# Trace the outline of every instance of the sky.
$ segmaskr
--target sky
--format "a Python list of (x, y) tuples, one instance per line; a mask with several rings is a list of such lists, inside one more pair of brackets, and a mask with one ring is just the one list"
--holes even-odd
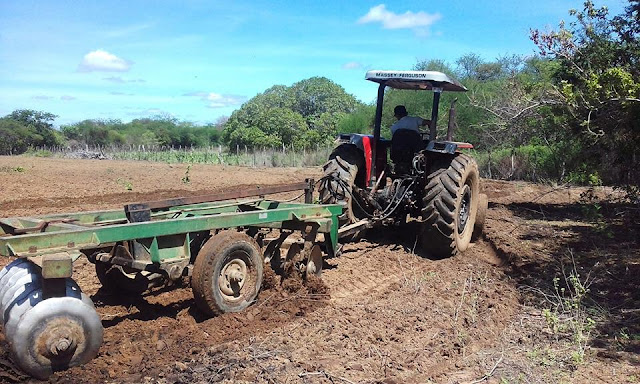
[[(192, 0), (160, 1), (0, 0), (0, 117), (19, 109), (31, 109), (55, 114), (57, 126), (89, 119), (121, 119), (124, 123), (133, 119), (162, 115), (199, 124), (213, 123), (237, 109), (246, 101), (276, 84), (288, 85), (313, 76), (326, 76), (365, 103), (375, 100), (377, 85), (363, 79), (368, 69), (409, 70), (420, 60), (440, 59), (452, 64), (463, 55), (473, 52), (488, 61), (507, 55), (534, 55), (535, 47), (528, 37), (530, 28), (553, 29), (562, 20), (570, 20), (568, 9), (583, 7), (580, 0), (491, 0), (363, 1), (359, 0), (237, 1)], [(614, 16), (622, 12), (626, 2), (621, 0), (596, 1), (596, 5), (607, 5)]]

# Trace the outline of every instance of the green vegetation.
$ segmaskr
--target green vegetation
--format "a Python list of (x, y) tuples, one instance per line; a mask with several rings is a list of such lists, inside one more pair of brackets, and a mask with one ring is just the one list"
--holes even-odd
[(73, 124), (61, 127), (61, 132), (67, 140), (67, 145), (85, 144), (91, 146), (138, 146), (171, 148), (186, 147), (200, 147), (221, 143), (222, 123), (197, 126), (188, 122), (180, 122), (174, 118), (166, 116), (157, 116), (152, 118), (136, 119), (128, 123), (123, 123), (118, 120), (86, 120)]
[(225, 126), (224, 137), (231, 148), (238, 146), (252, 148), (289, 146), (310, 148), (331, 141), (335, 138), (340, 121), (347, 118), (348, 114), (355, 112), (364, 107), (351, 95), (346, 93), (343, 88), (328, 79), (320, 77), (314, 77), (294, 84), (290, 87), (279, 85), (274, 86), (253, 98), (232, 114)]
[[(466, 93), (444, 93), (441, 99), (438, 125), (440, 138), (446, 130), (449, 106), (457, 99), (456, 111), (457, 123), (456, 140), (472, 142), (483, 177), (592, 184), (594, 176), (600, 183), (617, 185), (637, 200), (640, 177), (640, 41), (639, 2), (631, 2), (621, 15), (611, 16), (606, 8), (597, 8), (592, 1), (586, 1), (582, 10), (569, 10), (573, 22), (560, 24), (556, 31), (544, 32), (534, 29), (530, 36), (540, 54), (531, 57), (507, 56), (488, 61), (473, 53), (465, 54), (453, 63), (436, 60), (420, 60), (413, 66), (414, 70), (439, 70), (456, 78), (470, 90)], [(361, 103), (337, 84), (323, 77), (312, 77), (289, 86), (275, 85), (245, 103), (228, 118), (202, 127), (165, 116), (134, 120), (126, 124), (118, 120), (87, 120), (53, 129), (51, 123), (56, 116), (45, 112), (18, 110), (0, 119), (0, 154), (20, 154), (30, 149), (35, 156), (51, 156), (51, 148), (97, 148), (111, 153), (114, 158), (172, 162), (256, 165), (312, 165), (322, 163), (321, 155), (339, 133), (371, 133), (376, 106)], [(383, 136), (390, 137), (389, 128), (394, 122), (392, 110), (395, 105), (404, 104), (412, 115), (431, 117), (432, 93), (388, 90), (383, 111)]]
[(52, 123), (56, 116), (50, 113), (27, 110), (17, 110), (0, 119), (0, 154), (17, 154), (22, 153), (31, 147), (60, 145), (63, 141), (62, 135), (57, 131), (53, 129)]
[(568, 272), (563, 269), (562, 278), (556, 276), (553, 280), (554, 294), (546, 297), (551, 307), (543, 310), (543, 315), (550, 329), (554, 334), (568, 337), (571, 341), (573, 347), (568, 357), (574, 365), (583, 364), (586, 350), (596, 323), (593, 319), (589, 307), (584, 303), (588, 299), (589, 289), (592, 279), (589, 273), (586, 277), (581, 277), (576, 268), (575, 262), (571, 253), (572, 266)]

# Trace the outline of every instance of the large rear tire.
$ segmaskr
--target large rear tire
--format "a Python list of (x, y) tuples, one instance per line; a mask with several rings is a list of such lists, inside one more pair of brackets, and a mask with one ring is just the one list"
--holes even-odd
[(479, 190), (479, 178), (477, 164), (471, 157), (464, 154), (455, 154), (454, 156), (435, 159), (431, 166), (423, 199), (423, 230), (421, 241), (424, 250), (436, 258), (444, 258), (453, 256), (467, 249), (471, 240), (478, 206)]
[[(343, 144), (335, 148), (331, 154), (327, 163), (323, 166), (324, 176), (318, 187), (321, 204), (339, 204), (344, 206), (343, 214), (339, 216), (339, 221), (340, 227), (355, 223), (361, 218), (362, 214), (353, 201), (352, 193), (354, 184), (365, 183), (362, 176), (365, 169), (363, 153), (354, 144)], [(363, 233), (357, 233), (344, 240), (355, 240)]]

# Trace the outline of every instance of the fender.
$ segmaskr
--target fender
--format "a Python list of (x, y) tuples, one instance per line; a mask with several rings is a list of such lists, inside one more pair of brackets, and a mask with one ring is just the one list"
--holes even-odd
[[(338, 144), (352, 144), (354, 145), (363, 152), (365, 160), (366, 171), (365, 175), (365, 185), (369, 184), (372, 162), (372, 145), (374, 137), (373, 135), (358, 134), (340, 134), (338, 138)], [(386, 139), (380, 139), (379, 146), (377, 153), (376, 169), (379, 176), (386, 166), (387, 154), (387, 150), (390, 146), (391, 141)]]

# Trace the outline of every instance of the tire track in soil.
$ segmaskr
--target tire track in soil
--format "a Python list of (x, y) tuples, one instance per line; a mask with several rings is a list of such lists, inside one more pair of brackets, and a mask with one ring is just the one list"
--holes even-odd
[[(393, 284), (400, 282), (403, 277), (403, 271), (400, 266), (399, 261), (388, 254), (388, 246), (378, 246), (367, 241), (357, 243), (345, 244), (343, 254), (335, 259), (327, 261), (332, 268), (323, 272), (323, 278), (331, 293), (331, 301), (337, 304), (346, 303), (354, 300), (361, 301), (363, 297), (372, 297), (382, 293)], [(385, 252), (379, 255), (382, 247)]]

